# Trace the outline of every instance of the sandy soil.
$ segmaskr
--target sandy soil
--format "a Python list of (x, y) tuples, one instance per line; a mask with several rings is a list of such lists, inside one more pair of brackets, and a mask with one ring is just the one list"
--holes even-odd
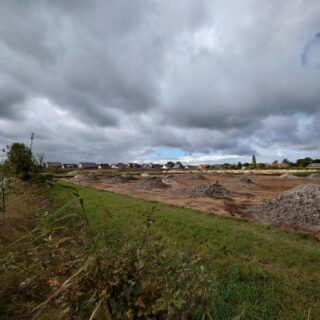
[[(277, 176), (263, 176), (253, 175), (249, 178), (255, 183), (247, 187), (239, 185), (238, 181), (241, 175), (234, 175), (224, 177), (205, 175), (206, 180), (190, 180), (186, 174), (177, 174), (177, 183), (171, 184), (169, 188), (161, 189), (145, 190), (135, 187), (143, 178), (126, 183), (112, 184), (105, 178), (101, 178), (97, 181), (82, 183), (78, 183), (80, 184), (93, 187), (97, 189), (105, 190), (131, 196), (132, 197), (190, 208), (221, 215), (235, 216), (245, 218), (249, 217), (245, 209), (250, 205), (262, 203), (267, 200), (273, 199), (280, 193), (301, 184), (312, 183), (320, 183), (320, 182), (311, 181), (305, 178), (289, 179), (281, 179)], [(226, 189), (237, 192), (237, 196), (230, 199), (215, 199), (204, 197), (193, 197), (176, 194), (175, 191), (183, 188), (217, 181), (223, 185)]]

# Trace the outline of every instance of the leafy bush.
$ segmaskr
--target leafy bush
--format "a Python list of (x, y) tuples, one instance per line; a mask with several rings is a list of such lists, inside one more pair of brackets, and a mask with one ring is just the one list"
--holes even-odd
[(51, 173), (34, 173), (30, 175), (30, 182), (38, 185), (51, 187), (53, 186), (52, 182), (53, 182), (54, 175)]
[[(43, 211), (38, 213), (38, 225), (27, 237), (32, 245), (19, 256), (9, 255), (2, 265), (4, 269), (9, 267), (18, 268), (25, 279), (19, 287), (23, 289), (23, 294), (32, 298), (25, 312), (32, 317), (45, 319), (46, 315), (56, 309), (58, 319), (187, 319), (191, 317), (202, 319), (208, 317), (212, 294), (215, 286), (207, 277), (198, 255), (192, 252), (187, 254), (173, 253), (167, 250), (164, 239), (154, 232), (154, 212), (147, 213), (138, 239), (129, 242), (126, 238), (114, 239), (119, 245), (112, 245), (106, 241), (104, 232), (92, 230), (82, 199), (76, 190), (71, 188), (74, 196), (64, 205), (53, 213)], [(39, 304), (39, 299), (47, 296), (44, 302)]]
[(35, 167), (34, 161), (33, 160), (32, 153), (31, 149), (26, 146), (22, 143), (13, 143), (9, 148), (7, 152), (8, 162), (8, 163), (16, 175), (20, 178), (24, 180), (28, 180), (30, 177), (30, 173), (34, 171)]

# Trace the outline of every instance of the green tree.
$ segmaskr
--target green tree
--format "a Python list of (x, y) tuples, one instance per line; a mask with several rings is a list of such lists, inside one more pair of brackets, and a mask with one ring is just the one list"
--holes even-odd
[(170, 161), (169, 162), (168, 161), (166, 165), (168, 168), (172, 168), (174, 166), (174, 162)]
[(26, 146), (22, 143), (13, 143), (9, 148), (7, 152), (8, 162), (14, 173), (20, 178), (26, 180), (30, 177), (30, 173), (34, 170), (35, 166), (32, 155), (31, 149)]
[(299, 167), (305, 167), (312, 163), (313, 163), (313, 159), (309, 157), (305, 157), (307, 158), (297, 159), (296, 165)]
[(45, 161), (45, 154), (43, 153), (37, 153), (37, 157), (36, 161), (37, 165), (41, 168), (43, 168), (45, 164), (44, 159)]
[(253, 153), (252, 158), (252, 163), (251, 164), (252, 168), (256, 168), (257, 164), (256, 159), (256, 157)]

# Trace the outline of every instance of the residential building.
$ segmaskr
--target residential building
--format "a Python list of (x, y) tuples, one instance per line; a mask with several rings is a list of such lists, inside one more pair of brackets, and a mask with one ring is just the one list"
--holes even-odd
[(106, 163), (103, 163), (98, 165), (98, 169), (109, 169), (112, 167), (110, 165)]
[(80, 162), (78, 167), (81, 169), (98, 169), (98, 165), (96, 163), (92, 162)]
[(62, 169), (67, 170), (77, 169), (78, 167), (78, 165), (76, 164), (72, 164), (68, 163), (66, 164), (62, 164)]
[(57, 168), (61, 169), (62, 167), (62, 163), (60, 162), (46, 162), (45, 167), (48, 168), (52, 168), (59, 169)]

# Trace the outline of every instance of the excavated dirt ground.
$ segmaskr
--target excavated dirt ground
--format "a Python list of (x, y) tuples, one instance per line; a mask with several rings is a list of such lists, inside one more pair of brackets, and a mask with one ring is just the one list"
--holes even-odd
[[(238, 182), (243, 175), (223, 175), (217, 176), (210, 174), (202, 174), (206, 177), (205, 184), (212, 184), (217, 181), (226, 189), (237, 194), (233, 196), (225, 198), (213, 198), (204, 196), (198, 197), (192, 197), (188, 194), (179, 193), (179, 190), (190, 188), (204, 184), (204, 180), (200, 179), (190, 180), (188, 174), (175, 174), (176, 183), (172, 184), (168, 184), (168, 188), (163, 188), (141, 189), (137, 187), (145, 178), (138, 177), (138, 179), (118, 184), (112, 183), (108, 183), (105, 178), (94, 181), (71, 181), (74, 183), (131, 196), (137, 198), (165, 203), (199, 210), (220, 215), (233, 216), (243, 218), (253, 219), (262, 223), (266, 223), (266, 220), (259, 216), (250, 214), (247, 209), (254, 205), (259, 205), (267, 202), (275, 198), (285, 191), (302, 184), (320, 184), (320, 180), (310, 180), (305, 177), (301, 177), (297, 179), (279, 179), (279, 176), (254, 175), (250, 176), (251, 183), (249, 188)], [(302, 226), (298, 224), (289, 226), (295, 229), (306, 230), (305, 226)], [(162, 178), (166, 177), (163, 174)]]

